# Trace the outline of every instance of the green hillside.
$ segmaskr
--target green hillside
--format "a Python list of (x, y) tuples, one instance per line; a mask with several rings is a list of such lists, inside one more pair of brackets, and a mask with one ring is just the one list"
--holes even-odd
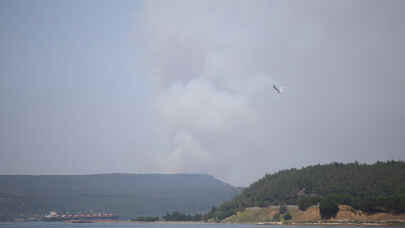
[(161, 215), (173, 211), (180, 211), (186, 213), (192, 213), (208, 211), (212, 206), (231, 199), (238, 193), (237, 189), (209, 175), (189, 174), (101, 174), (97, 175), (42, 175), (38, 176), (20, 175), (0, 175), (0, 219), (6, 220), (20, 215), (43, 214), (51, 210), (59, 212), (99, 211), (107, 211), (125, 217)]
[(372, 165), (355, 163), (344, 164), (340, 163), (333, 163), (325, 165), (320, 165), (310, 166), (300, 169), (293, 169), (285, 170), (272, 174), (268, 174), (244, 190), (241, 194), (237, 196), (231, 201), (223, 203), (220, 207), (211, 209), (209, 217), (221, 220), (242, 210), (249, 207), (266, 207), (270, 205), (282, 205), (280, 204), (299, 205), (302, 211), (314, 204), (321, 202), (321, 209), (324, 205), (343, 204), (347, 204), (357, 209), (371, 213), (380, 211), (384, 211), (396, 213), (401, 212), (405, 212), (405, 163), (398, 161), (391, 161), (389, 162), (378, 162)]

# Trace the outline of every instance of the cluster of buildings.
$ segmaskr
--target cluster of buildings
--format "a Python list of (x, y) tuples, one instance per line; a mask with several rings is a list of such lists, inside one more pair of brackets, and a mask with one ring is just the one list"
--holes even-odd
[(110, 213), (90, 213), (70, 214), (59, 214), (56, 212), (51, 211), (49, 214), (43, 217), (43, 220), (48, 221), (56, 221), (75, 220), (113, 220), (118, 219), (118, 216), (116, 216)]

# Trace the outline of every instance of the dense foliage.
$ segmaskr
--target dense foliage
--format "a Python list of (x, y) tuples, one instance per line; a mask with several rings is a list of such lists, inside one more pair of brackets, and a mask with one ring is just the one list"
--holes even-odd
[(138, 217), (134, 218), (136, 219), (131, 219), (132, 221), (147, 222), (153, 222), (158, 221), (161, 219), (157, 216), (142, 216)]
[(292, 216), (288, 213), (287, 212), (284, 216), (284, 220), (291, 220), (292, 218)]
[(49, 211), (64, 212), (85, 212), (91, 210), (97, 212), (110, 212), (123, 218), (133, 218), (137, 216), (162, 216), (168, 211), (183, 211), (187, 213), (196, 213), (207, 212), (212, 206), (231, 199), (239, 192), (237, 189), (209, 175), (191, 174), (101, 174), (97, 175), (43, 175), (39, 176), (17, 175), (0, 175), (0, 220), (11, 220), (18, 216), (30, 216), (34, 214), (46, 215)]
[(192, 214), (186, 214), (179, 212), (176, 211), (172, 213), (168, 213), (162, 218), (166, 221), (200, 221), (204, 219), (202, 215), (200, 214), (190, 215)]
[(304, 211), (308, 208), (320, 202), (321, 198), (320, 197), (312, 196), (302, 196), (298, 199), (297, 203), (300, 210)]
[(320, 202), (320, 207), (319, 205), (320, 213), (321, 217), (324, 219), (328, 219), (332, 217), (335, 217), (339, 210), (338, 205), (338, 203), (332, 199), (328, 197), (324, 197)]
[(337, 163), (322, 165), (309, 166), (301, 169), (293, 169), (285, 170), (272, 174), (268, 174), (247, 188), (239, 195), (231, 201), (227, 202), (212, 210), (208, 215), (214, 218), (221, 220), (226, 217), (232, 215), (245, 208), (254, 206), (265, 207), (270, 205), (291, 204), (298, 204), (300, 209), (304, 210), (310, 206), (319, 203), (323, 198), (327, 198), (337, 203), (350, 205), (357, 209), (369, 212), (385, 211), (394, 212), (405, 212), (405, 162), (399, 161), (390, 161), (388, 162), (378, 162), (371, 165), (367, 164), (351, 163), (347, 164)]

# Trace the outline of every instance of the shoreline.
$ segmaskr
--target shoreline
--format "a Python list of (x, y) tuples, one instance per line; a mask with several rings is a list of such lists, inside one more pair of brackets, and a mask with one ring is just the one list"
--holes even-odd
[[(248, 224), (262, 226), (347, 226), (354, 227), (352, 226), (369, 227), (381, 227), (385, 226), (396, 227), (405, 227), (405, 222), (396, 221), (388, 222), (358, 222), (354, 221), (350, 222), (285, 222), (287, 223), (279, 222), (258, 222), (248, 223), (250, 222), (242, 223), (220, 222), (189, 221), (160, 221), (148, 222), (125, 220), (94, 220), (90, 223), (130, 223), (149, 224), (147, 223), (154, 224)], [(0, 224), (14, 223), (35, 222), (43, 222), (47, 223), (49, 221), (2, 221)], [(57, 221), (63, 223), (77, 223), (77, 220), (70, 220), (68, 221)]]
[(95, 221), (95, 223), (130, 223), (149, 224), (147, 223), (156, 224), (244, 224), (261, 225), (259, 226), (265, 225), (270, 226), (274, 225), (281, 226), (357, 226), (368, 227), (391, 226), (396, 226), (405, 227), (405, 222), (394, 222), (396, 221), (390, 222), (301, 222), (291, 222), (287, 223), (277, 222), (269, 222), (247, 223), (227, 223), (215, 222), (193, 221), (164, 221), (144, 222), (140, 221), (122, 220), (107, 220), (103, 221)]
[(394, 226), (403, 227), (405, 226), (405, 222), (398, 222), (394, 221), (390, 222), (359, 222), (354, 221), (350, 222), (291, 222), (287, 223), (277, 222), (264, 222), (254, 223), (257, 225), (276, 225), (281, 226), (279, 225), (290, 226), (356, 226), (369, 227), (390, 226)]

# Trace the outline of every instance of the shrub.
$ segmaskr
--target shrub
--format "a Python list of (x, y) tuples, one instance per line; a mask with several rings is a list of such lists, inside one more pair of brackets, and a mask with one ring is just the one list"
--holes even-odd
[(291, 220), (292, 218), (292, 216), (287, 212), (284, 216), (284, 220)]
[(280, 221), (280, 214), (278, 213), (273, 216), (273, 221)]
[(285, 214), (287, 211), (287, 209), (286, 205), (282, 204), (284, 205), (280, 205), (279, 212), (281, 214)]
[(319, 208), (322, 219), (328, 219), (332, 217), (335, 217), (339, 210), (338, 204), (333, 200), (327, 197), (325, 198), (323, 198), (320, 202), (320, 206)]

